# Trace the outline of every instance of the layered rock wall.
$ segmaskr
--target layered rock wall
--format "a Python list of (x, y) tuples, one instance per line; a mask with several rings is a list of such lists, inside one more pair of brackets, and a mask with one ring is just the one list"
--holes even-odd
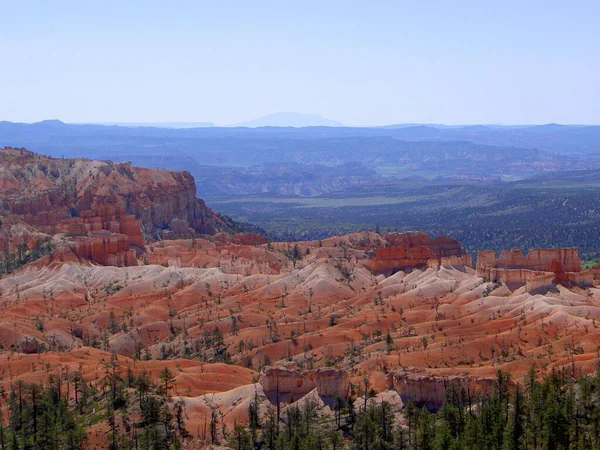
[(493, 251), (478, 252), (476, 268), (476, 274), (487, 281), (502, 282), (512, 289), (525, 286), (527, 291), (531, 292), (558, 284), (562, 284), (566, 286), (572, 286), (576, 285), (584, 287), (593, 285), (593, 272), (589, 270), (583, 271), (577, 248), (558, 248), (554, 249), (531, 249), (525, 257), (520, 249), (515, 249), (502, 251), (498, 259)]
[(497, 259), (493, 251), (489, 251), (479, 252), (477, 258), (477, 266), (478, 270), (488, 267), (514, 269), (526, 269), (534, 271), (557, 272), (580, 272), (582, 267), (577, 248), (557, 248), (553, 249), (530, 249), (526, 257), (520, 249), (503, 250)]
[(528, 286), (538, 288), (545, 285), (551, 285), (554, 279), (554, 274), (549, 272), (537, 271), (526, 269), (490, 268), (483, 272), (478, 272), (478, 275), (484, 274), (483, 278), (489, 281), (505, 283), (509, 288), (514, 289), (521, 286), (528, 285)]
[(565, 286), (569, 287), (576, 286), (585, 287), (589, 287), (594, 285), (594, 280), (595, 276), (594, 271), (590, 269), (591, 270), (584, 270), (580, 272), (564, 272), (555, 274), (555, 278), (556, 282)]
[(375, 249), (374, 257), (365, 262), (365, 266), (377, 273), (390, 274), (399, 270), (403, 270), (444, 265), (472, 266), (471, 257), (467, 254), (458, 241), (452, 238), (444, 237), (431, 238), (427, 234), (420, 232), (409, 232), (384, 235), (388, 246)]
[(467, 267), (472, 268), (472, 256), (469, 254), (465, 255), (459, 256), (453, 256), (443, 257), (439, 259), (430, 259), (428, 262), (428, 267), (438, 269), (442, 267), (449, 268), (462, 269)]
[(418, 406), (423, 406), (431, 410), (435, 410), (441, 407), (445, 401), (447, 389), (452, 385), (459, 390), (464, 388), (464, 391), (474, 399), (478, 393), (485, 395), (492, 395), (494, 388), (495, 379), (487, 377), (461, 376), (451, 376), (447, 377), (416, 374), (401, 371), (388, 374), (388, 388), (397, 392), (401, 398), (404, 404), (411, 402)]
[(19, 223), (27, 225), (27, 236), (39, 233), (44, 241), (56, 237), (55, 241), (63, 244), (66, 239), (75, 255), (101, 264), (114, 265), (131, 265), (135, 263), (135, 256), (145, 250), (145, 240), (201, 233), (211, 234), (218, 230), (228, 230), (237, 225), (230, 220), (226, 222), (197, 198), (194, 178), (187, 172), (174, 172), (134, 167), (130, 164), (80, 159), (54, 159), (35, 154), (23, 149), (4, 148), (0, 150), (0, 225), (0, 240), (2, 244), (15, 247), (23, 242), (23, 233), (12, 233), (7, 224)]
[(100, 235), (95, 235), (88, 239), (78, 239), (71, 246), (72, 251), (77, 257), (93, 261), (99, 264), (119, 267), (126, 266), (134, 266), (138, 264), (135, 249), (130, 248), (128, 236), (121, 234), (108, 234), (104, 236)]
[(312, 371), (304, 371), (297, 369), (290, 369), (274, 367), (268, 367), (263, 370), (260, 376), (259, 381), (266, 395), (277, 393), (281, 396), (282, 401), (286, 401), (290, 399), (298, 399), (302, 397), (315, 389), (320, 396), (327, 397), (339, 396), (345, 398), (348, 396), (350, 388), (350, 377), (346, 371), (329, 368), (322, 368)]
[(422, 247), (431, 251), (436, 259), (447, 256), (458, 256), (466, 253), (462, 248), (460, 242), (453, 238), (442, 236), (432, 238), (423, 232), (406, 232), (404, 233), (393, 233), (385, 235), (389, 247), (402, 248), (407, 248)]
[(82, 159), (57, 159), (41, 156), (25, 150), (8, 148), (0, 150), (0, 184), (3, 188), (0, 195), (0, 210), (6, 214), (23, 216), (26, 223), (40, 227), (54, 226), (58, 222), (75, 217), (81, 217), (88, 221), (98, 217), (100, 221), (115, 215), (131, 215), (138, 221), (147, 238), (159, 238), (163, 235), (202, 233), (211, 234), (220, 229), (228, 230), (228, 225), (200, 199), (196, 198), (195, 181), (189, 172), (175, 172), (135, 167), (128, 163), (114, 163), (107, 161), (94, 161)]

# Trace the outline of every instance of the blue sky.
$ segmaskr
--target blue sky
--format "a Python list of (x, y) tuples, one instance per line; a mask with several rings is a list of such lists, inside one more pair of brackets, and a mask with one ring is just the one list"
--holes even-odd
[(0, 10), (0, 120), (31, 121), (55, 118), (71, 122), (185, 122), (208, 121), (227, 125), (281, 110), (320, 114), (352, 126), (411, 122), (456, 124), (471, 123), (600, 123), (600, 1), (359, 1), (125, 1), (22, 1), (3, 1)]

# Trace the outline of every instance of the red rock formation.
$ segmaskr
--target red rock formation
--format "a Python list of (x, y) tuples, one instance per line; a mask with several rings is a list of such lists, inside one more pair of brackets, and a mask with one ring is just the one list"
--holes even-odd
[[(541, 271), (535, 271), (527, 269), (521, 269), (493, 268), (489, 268), (483, 277), (486, 281), (502, 282), (507, 285), (511, 290), (530, 283), (531, 287), (535, 286), (538, 288), (544, 285), (551, 285), (554, 278), (554, 274), (549, 272)], [(537, 283), (533, 283), (534, 280), (538, 280)]]
[(465, 255), (459, 256), (452, 256), (442, 257), (439, 259), (430, 259), (428, 262), (428, 267), (438, 269), (441, 267), (461, 269), (467, 267), (472, 268), (472, 256), (469, 254)]
[(596, 265), (591, 269), (594, 279), (596, 280), (600, 280), (600, 264)]
[(459, 242), (453, 238), (443, 237), (432, 238), (422, 232), (409, 232), (407, 233), (397, 233), (385, 235), (388, 247), (375, 249), (375, 256), (364, 264), (376, 273), (388, 274), (401, 270), (426, 267), (431, 264), (435, 265), (431, 260), (438, 261), (438, 267), (443, 258), (446, 264), (453, 263), (449, 258), (461, 258), (453, 261), (460, 265), (472, 265), (470, 259), (462, 248)]
[(350, 378), (347, 371), (330, 368), (320, 368), (316, 370), (316, 388), (319, 395), (326, 397), (333, 397), (338, 396), (342, 398), (346, 398), (350, 391)]
[(72, 251), (77, 257), (89, 260), (103, 265), (118, 266), (132, 266), (137, 265), (137, 261), (135, 249), (131, 248), (128, 236), (123, 234), (108, 234), (104, 236), (100, 235), (93, 235), (90, 239), (79, 239), (71, 247)]
[[(92, 222), (99, 216), (104, 222), (107, 218), (128, 214), (137, 218), (147, 237), (156, 238), (164, 234), (213, 233), (221, 228), (226, 230), (230, 227), (197, 197), (194, 179), (188, 172), (176, 172), (134, 167), (127, 163), (117, 163), (79, 159), (57, 159), (41, 156), (25, 150), (6, 148), (0, 151), (0, 185), (2, 189), (0, 197), (0, 209), (11, 215), (23, 215), (26, 222), (38, 227), (53, 226), (59, 221), (78, 216)], [(131, 219), (125, 219), (124, 227), (131, 225)]]
[(253, 245), (260, 245), (265, 244), (270, 241), (264, 236), (259, 234), (253, 233), (237, 233), (233, 234), (229, 233), (216, 233), (212, 238), (213, 242), (223, 245), (229, 244), (246, 245), (248, 246)]
[(463, 388), (474, 398), (479, 392), (483, 395), (492, 395), (494, 388), (495, 379), (491, 377), (461, 376), (435, 376), (409, 372), (405, 371), (391, 372), (388, 376), (389, 389), (395, 390), (400, 396), (404, 404), (411, 402), (419, 406), (424, 406), (430, 409), (436, 409), (442, 406), (445, 400), (446, 394), (446, 390), (452, 385), (459, 389)]
[(491, 251), (478, 252), (476, 268), (476, 273), (485, 280), (502, 282), (512, 289), (525, 285), (526, 291), (530, 292), (560, 284), (567, 286), (577, 285), (590, 287), (593, 283), (593, 271), (582, 271), (581, 261), (576, 248), (557, 248), (555, 249), (530, 249), (526, 257), (520, 249), (505, 250), (501, 253), (499, 258), (495, 258), (495, 253)]
[(347, 397), (350, 391), (350, 379), (349, 374), (345, 371), (332, 368), (322, 368), (312, 371), (304, 371), (297, 369), (289, 369), (277, 367), (266, 367), (261, 373), (259, 381), (266, 395), (272, 395), (278, 392), (280, 396), (280, 401), (287, 402), (293, 399), (299, 399), (316, 388), (319, 396), (328, 397), (339, 396), (343, 398)]
[(582, 268), (577, 248), (556, 248), (552, 249), (530, 249), (526, 257), (520, 249), (505, 250), (501, 252), (500, 257), (496, 259), (493, 251), (478, 252), (478, 256), (477, 267), (483, 269), (488, 266), (491, 267), (513, 269), (525, 269), (537, 271), (554, 272), (580, 272)]
[[(173, 172), (133, 167), (128, 162), (120, 164), (80, 159), (54, 159), (35, 154), (26, 150), (7, 148), (0, 151), (0, 210), (4, 231), (0, 233), (0, 242), (13, 247), (25, 241), (29, 242), (34, 230), (42, 234), (43, 240), (58, 235), (67, 239), (71, 249), (78, 258), (88, 259), (100, 264), (124, 266), (136, 264), (135, 255), (144, 251), (145, 243), (144, 236), (151, 239), (163, 236), (188, 235), (198, 233), (212, 233), (219, 229), (229, 230), (229, 226), (197, 197), (193, 178), (188, 172)], [(21, 231), (17, 233), (8, 228), (9, 223), (23, 223), (30, 227), (25, 235)]]
[(554, 273), (556, 282), (562, 285), (569, 287), (573, 286), (588, 287), (593, 286), (594, 282), (594, 270), (584, 270), (580, 272), (568, 272)]
[(390, 247), (405, 248), (423, 247), (431, 251), (435, 258), (439, 258), (447, 256), (458, 256), (466, 254), (461, 246), (460, 242), (455, 239), (449, 237), (441, 236), (434, 238), (429, 237), (425, 232), (406, 232), (404, 233), (392, 233), (385, 235)]
[[(374, 276), (361, 263), (388, 244), (382, 236), (365, 234), (298, 243), (299, 253), (290, 254), (296, 243), (274, 243), (260, 246), (232, 244), (222, 245), (213, 237), (167, 241), (148, 244), (143, 266), (122, 268), (82, 265), (66, 246), (22, 270), (0, 278), (0, 365), (10, 366), (12, 379), (4, 382), (46, 380), (48, 375), (83, 368), (86, 379), (101, 384), (103, 365), (115, 351), (123, 377), (129, 367), (134, 371), (148, 370), (154, 380), (165, 366), (178, 377), (172, 396), (184, 398), (191, 432), (208, 421), (215, 405), (225, 426), (247, 422), (249, 402), (264, 395), (273, 403), (279, 387), (282, 414), (290, 400), (330, 405), (332, 397), (350, 392), (357, 396), (366, 376), (378, 399), (402, 399), (437, 408), (443, 400), (445, 388), (454, 383), (475, 396), (478, 390), (487, 392), (498, 370), (509, 373), (519, 383), (533, 364), (545, 370), (575, 366), (577, 373), (591, 373), (597, 368), (597, 348), (600, 337), (600, 290), (562, 289), (547, 295), (512, 294), (506, 287), (487, 286), (470, 270), (454, 270), (455, 264), (468, 262), (468, 255), (440, 257), (430, 264), (450, 265), (445, 269), (398, 273), (390, 277)], [(125, 249), (111, 226), (94, 231), (71, 221), (69, 242), (96, 258)], [(26, 336), (38, 339), (40, 355), (13, 354), (9, 351), (35, 351), (35, 347), (21, 346)], [(584, 272), (560, 272), (562, 264), (554, 264), (553, 278), (579, 276)], [(211, 352), (210, 344), (218, 329), (224, 352)], [(257, 384), (255, 371), (268, 359), (275, 368), (265, 369)], [(543, 272), (528, 283), (533, 291), (544, 281)], [(24, 237), (32, 226), (18, 223), (12, 224)], [(86, 346), (92, 342), (107, 344), (107, 353)], [(233, 364), (218, 364), (226, 350)], [(209, 362), (196, 361), (197, 348)], [(70, 264), (54, 263), (54, 257), (65, 258)], [(102, 239), (102, 245), (91, 245), (92, 238)], [(260, 401), (263, 412), (269, 408), (268, 401)], [(315, 366), (316, 370), (289, 369)], [(165, 268), (172, 257), (179, 261)], [(499, 271), (529, 270), (494, 268)]]

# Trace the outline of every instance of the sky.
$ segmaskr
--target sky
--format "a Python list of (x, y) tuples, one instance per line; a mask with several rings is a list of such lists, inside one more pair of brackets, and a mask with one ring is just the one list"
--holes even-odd
[(318, 114), (354, 127), (398, 123), (491, 124), (536, 124), (543, 123), (600, 124), (600, 1), (480, 1), (349, 1), (202, 1), (106, 0), (98, 1), (0, 1), (0, 119), (24, 123), (56, 118), (67, 122), (213, 122), (220, 126), (245, 121), (267, 114), (284, 111)]

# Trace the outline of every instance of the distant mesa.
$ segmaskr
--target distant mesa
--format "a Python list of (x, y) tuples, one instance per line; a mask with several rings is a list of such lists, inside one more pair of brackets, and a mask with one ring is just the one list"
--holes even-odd
[(548, 123), (548, 124), (532, 126), (528, 128), (528, 131), (537, 132), (546, 132), (563, 131), (570, 128), (570, 126), (566, 125), (559, 124), (553, 123)]
[(57, 119), (51, 119), (47, 120), (44, 120), (36, 123), (36, 125), (39, 125), (47, 127), (60, 127), (65, 125), (65, 123)]
[(319, 115), (290, 112), (281, 112), (266, 115), (246, 122), (238, 123), (231, 126), (236, 127), (247, 127), (251, 128), (264, 127), (312, 127), (316, 126), (337, 127), (343, 127), (344, 125), (338, 121), (325, 118)]

